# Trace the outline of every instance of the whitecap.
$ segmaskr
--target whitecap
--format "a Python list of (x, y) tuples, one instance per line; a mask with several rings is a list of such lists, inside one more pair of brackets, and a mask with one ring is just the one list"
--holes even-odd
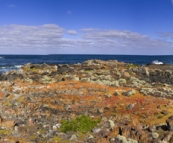
[(155, 60), (151, 62), (153, 63), (151, 64), (155, 64), (160, 65), (164, 63), (157, 60)]
[(13, 67), (17, 68), (21, 68), (23, 66), (21, 65), (16, 65)]
[(19, 69), (23, 66), (21, 65), (16, 65), (12, 66), (4, 66), (0, 67), (0, 69), (6, 70)]
[(7, 67), (1, 67), (1, 69), (7, 69)]

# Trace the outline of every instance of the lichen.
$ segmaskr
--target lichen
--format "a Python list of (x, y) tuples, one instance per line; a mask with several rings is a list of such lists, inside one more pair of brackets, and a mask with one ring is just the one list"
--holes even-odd
[(7, 135), (11, 134), (12, 131), (10, 130), (0, 129), (0, 135)]

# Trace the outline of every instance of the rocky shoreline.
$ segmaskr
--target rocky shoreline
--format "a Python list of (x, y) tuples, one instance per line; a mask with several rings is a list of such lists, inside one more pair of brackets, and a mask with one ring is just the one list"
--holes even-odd
[[(89, 60), (81, 63), (71, 65), (65, 64), (54, 65), (40, 64), (27, 64), (22, 66), (19, 70), (7, 72), (0, 75), (0, 142), (5, 143), (74, 143), (132, 143), (173, 143), (173, 65), (148, 65), (142, 66), (115, 61)], [(63, 121), (69, 122), (85, 115), (94, 121), (101, 120), (91, 130), (84, 133), (79, 130), (73, 130), (66, 132), (62, 132)]]

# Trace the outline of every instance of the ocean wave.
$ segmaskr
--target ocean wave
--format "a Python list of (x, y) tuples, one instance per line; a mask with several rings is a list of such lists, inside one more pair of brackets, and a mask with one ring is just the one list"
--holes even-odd
[(0, 67), (0, 69), (8, 69), (6, 70), (11, 69), (18, 69), (22, 67), (22, 65), (16, 65), (12, 66), (4, 66)]
[(14, 67), (18, 69), (22, 67), (22, 65), (15, 65)]
[(4, 59), (5, 58), (0, 56), (0, 59)]
[(164, 63), (157, 60), (155, 60), (151, 62), (153, 63), (151, 64), (155, 64), (160, 65)]

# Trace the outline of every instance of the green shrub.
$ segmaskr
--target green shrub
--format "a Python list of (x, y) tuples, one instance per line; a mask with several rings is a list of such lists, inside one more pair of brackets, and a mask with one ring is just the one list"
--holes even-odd
[(76, 118), (70, 121), (63, 120), (60, 129), (61, 132), (65, 132), (65, 133), (69, 131), (76, 131), (74, 132), (78, 131), (84, 133), (90, 132), (97, 124), (98, 123), (100, 122), (100, 119), (96, 120), (93, 119), (88, 116), (84, 115), (81, 116)]

